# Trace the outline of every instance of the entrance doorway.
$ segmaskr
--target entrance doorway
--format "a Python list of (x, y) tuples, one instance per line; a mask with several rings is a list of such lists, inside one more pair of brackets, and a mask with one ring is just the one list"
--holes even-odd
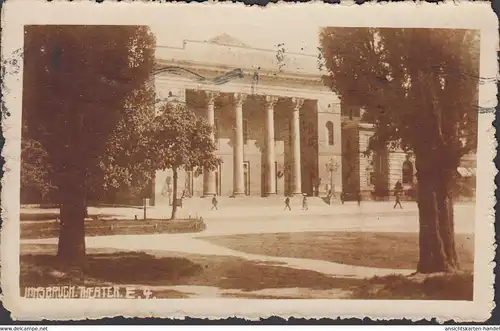
[(275, 177), (275, 193), (278, 194), (278, 182), (279, 178), (278, 169), (278, 164), (279, 163), (275, 162), (275, 173), (274, 171)]
[(219, 196), (221, 196), (221, 186), (222, 188), (221, 181), (221, 173), (222, 173), (221, 169), (221, 165), (219, 164), (217, 168), (215, 173), (216, 189), (216, 194)]
[(245, 161), (244, 164), (244, 190), (245, 195), (249, 196), (250, 194), (250, 163), (249, 161)]

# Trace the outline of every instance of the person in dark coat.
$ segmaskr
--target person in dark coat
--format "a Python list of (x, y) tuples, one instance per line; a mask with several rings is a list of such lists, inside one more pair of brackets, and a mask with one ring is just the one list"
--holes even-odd
[(285, 202), (285, 209), (283, 210), (287, 210), (287, 208), (290, 212), (291, 210), (290, 204), (290, 200), (289, 196), (287, 196), (284, 202)]
[(304, 193), (302, 203), (302, 210), (308, 210), (307, 197)]
[(393, 209), (395, 209), (398, 204), (401, 210), (402, 209), (403, 209), (401, 202), (401, 191), (395, 191), (395, 203)]
[(400, 181), (398, 181), (395, 185), (394, 193), (395, 195), (395, 203), (393, 209), (395, 209), (398, 204), (401, 210), (403, 208), (401, 202), (401, 196), (403, 188), (403, 187)]
[(212, 199), (212, 206), (211, 210), (218, 210), (218, 201), (215, 194), (214, 195)]
[(331, 187), (328, 191), (327, 196), (327, 198), (328, 204), (332, 205), (331, 204), (332, 197), (333, 195)]

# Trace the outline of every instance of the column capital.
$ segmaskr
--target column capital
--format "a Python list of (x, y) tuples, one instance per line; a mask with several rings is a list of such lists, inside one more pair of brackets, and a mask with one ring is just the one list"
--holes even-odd
[(269, 108), (274, 108), (279, 98), (280, 97), (270, 95), (266, 95), (265, 97), (266, 107)]
[(298, 110), (303, 106), (304, 100), (303, 98), (299, 98), (293, 97), (292, 100), (294, 108), (294, 110)]
[(212, 91), (204, 91), (207, 98), (207, 103), (210, 105), (214, 105), (215, 101), (215, 100), (220, 94), (220, 92)]
[(234, 93), (233, 95), (233, 99), (236, 106), (241, 107), (245, 101), (247, 97), (247, 94), (243, 93)]

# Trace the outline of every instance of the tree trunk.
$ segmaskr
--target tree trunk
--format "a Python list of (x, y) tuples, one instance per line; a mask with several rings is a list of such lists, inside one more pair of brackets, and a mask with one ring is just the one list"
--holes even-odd
[(421, 273), (448, 272), (458, 269), (458, 260), (455, 246), (454, 233), (453, 204), (452, 194), (453, 174), (453, 168), (447, 167), (441, 158), (429, 158), (428, 155), (422, 156), (417, 155), (416, 159), (418, 186), (418, 201), (420, 230), (419, 237), (419, 262), (416, 270)]
[(172, 207), (171, 220), (175, 220), (176, 219), (177, 207), (177, 192), (178, 176), (178, 172), (177, 167), (173, 167), (172, 169), (173, 173), (173, 196)]
[(85, 260), (85, 240), (84, 221), (86, 209), (86, 188), (85, 177), (83, 171), (79, 169), (71, 169), (62, 182), (60, 189), (61, 198), (60, 216), (61, 224), (59, 238), (57, 255), (59, 259), (63, 264), (72, 266), (81, 267)]

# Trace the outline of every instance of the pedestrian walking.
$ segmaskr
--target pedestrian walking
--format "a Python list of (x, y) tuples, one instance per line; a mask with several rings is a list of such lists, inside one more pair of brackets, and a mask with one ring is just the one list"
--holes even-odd
[(307, 195), (305, 194), (303, 195), (302, 204), (302, 210), (308, 210), (307, 197)]
[(395, 203), (393, 209), (395, 209), (398, 204), (401, 210), (402, 209), (403, 209), (401, 202), (401, 197), (400, 199), (401, 194), (400, 191), (396, 191), (395, 194)]
[(400, 181), (398, 181), (395, 185), (394, 193), (395, 195), (395, 203), (393, 209), (395, 209), (398, 204), (401, 210), (403, 208), (401, 202), (401, 196), (403, 188), (403, 187)]
[(341, 200), (341, 203), (344, 204), (345, 198), (344, 192), (342, 192), (340, 196)]
[(212, 199), (212, 206), (211, 210), (218, 210), (218, 201), (215, 194), (214, 195)]
[(359, 207), (361, 203), (361, 195), (359, 191), (357, 194), (357, 203)]
[(284, 202), (285, 202), (285, 209), (283, 210), (287, 210), (287, 208), (290, 212), (291, 211), (290, 202), (290, 198), (287, 196)]
[(329, 205), (331, 205), (332, 195), (332, 189), (329, 189), (327, 195), (327, 200)]

